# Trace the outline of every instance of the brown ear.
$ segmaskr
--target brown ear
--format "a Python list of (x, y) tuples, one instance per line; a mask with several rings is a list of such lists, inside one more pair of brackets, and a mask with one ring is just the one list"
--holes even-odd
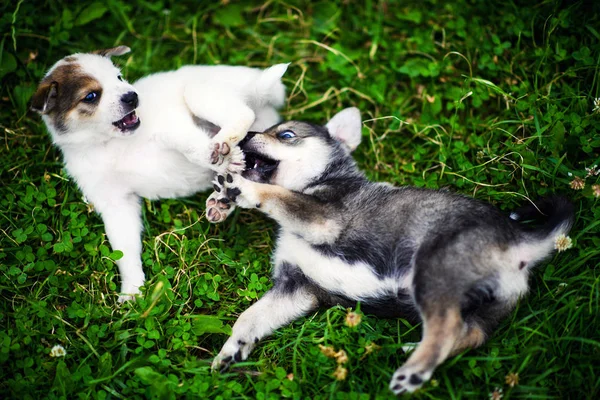
[(97, 54), (109, 58), (113, 56), (119, 56), (130, 52), (131, 50), (129, 47), (125, 46), (120, 46), (112, 48), (100, 50), (92, 51), (92, 54)]
[(54, 106), (55, 106), (58, 93), (58, 83), (54, 81), (50, 82), (41, 83), (37, 90), (34, 94), (32, 98), (31, 105), (31, 109), (41, 114), (46, 114), (51, 111)]

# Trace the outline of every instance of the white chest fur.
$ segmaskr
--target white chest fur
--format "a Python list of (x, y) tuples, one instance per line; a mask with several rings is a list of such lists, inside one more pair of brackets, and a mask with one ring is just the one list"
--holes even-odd
[(355, 300), (377, 297), (390, 293), (395, 294), (400, 289), (410, 286), (408, 279), (393, 277), (379, 278), (370, 266), (361, 262), (350, 264), (340, 258), (326, 256), (315, 250), (305, 241), (290, 233), (282, 232), (274, 256), (275, 266), (279, 265), (283, 260), (299, 267), (306, 276), (323, 288), (333, 293), (339, 294)]
[[(149, 199), (168, 198), (190, 195), (200, 190), (206, 189), (209, 185), (212, 174), (210, 170), (193, 164), (186, 160), (184, 156), (176, 152), (164, 148), (150, 138), (132, 138), (113, 139), (107, 144), (76, 150), (63, 149), (67, 171), (75, 178), (85, 195), (92, 201), (110, 194), (106, 191), (127, 194), (135, 194)], [(201, 137), (202, 132), (198, 132), (199, 138), (208, 142), (208, 138)]]

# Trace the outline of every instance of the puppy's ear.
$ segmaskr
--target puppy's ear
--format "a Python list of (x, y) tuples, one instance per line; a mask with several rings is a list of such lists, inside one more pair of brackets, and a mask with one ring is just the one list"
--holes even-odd
[(263, 70), (256, 81), (255, 86), (257, 94), (259, 94), (263, 101), (271, 103), (276, 108), (283, 106), (285, 99), (285, 89), (281, 81), (282, 76), (286, 71), (290, 63), (285, 64), (277, 64)]
[(109, 58), (113, 56), (119, 56), (130, 52), (131, 50), (129, 47), (125, 46), (119, 46), (114, 48), (92, 51), (92, 54), (97, 54)]
[(347, 108), (334, 115), (329, 122), (325, 126), (328, 130), (331, 136), (342, 143), (346, 145), (351, 152), (355, 150), (360, 143), (362, 134), (361, 133), (362, 124), (360, 112), (355, 106), (350, 108)]
[(284, 63), (280, 64), (277, 64), (263, 70), (259, 79), (260, 79), (264, 82), (268, 82), (273, 83), (280, 81), (282, 77), (286, 71), (290, 63)]
[(31, 105), (31, 109), (41, 114), (46, 114), (50, 112), (56, 104), (58, 93), (58, 83), (54, 81), (40, 84), (37, 90), (34, 94), (32, 98)]

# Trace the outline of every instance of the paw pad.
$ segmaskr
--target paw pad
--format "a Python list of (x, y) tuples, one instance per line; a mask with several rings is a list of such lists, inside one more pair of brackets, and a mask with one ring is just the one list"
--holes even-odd
[(220, 143), (214, 143), (210, 156), (210, 164), (212, 164), (215, 170), (221, 173), (229, 172), (232, 173), (241, 173), (244, 168), (244, 155), (241, 149), (237, 146), (233, 146), (225, 142)]

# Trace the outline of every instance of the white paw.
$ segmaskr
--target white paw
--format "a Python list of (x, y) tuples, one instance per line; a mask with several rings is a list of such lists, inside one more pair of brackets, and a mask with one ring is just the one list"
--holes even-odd
[(240, 174), (245, 168), (244, 155), (241, 149), (237, 145), (226, 142), (221, 142), (213, 140), (211, 144), (210, 164), (212, 165), (214, 170), (221, 174), (231, 173), (232, 174)]
[(225, 344), (213, 361), (211, 368), (214, 371), (224, 371), (230, 367), (234, 363), (242, 361), (247, 359), (249, 354), (258, 340), (258, 338), (250, 339), (234, 339), (232, 336)]
[(130, 294), (120, 294), (117, 301), (120, 303), (123, 303), (131, 301), (135, 301), (138, 295)]
[(389, 386), (391, 391), (397, 395), (405, 393), (412, 393), (421, 387), (424, 382), (428, 381), (432, 374), (432, 371), (428, 370), (424, 370), (421, 366), (415, 365), (411, 366), (404, 366), (395, 371)]
[(131, 279), (122, 281), (120, 295), (119, 293), (118, 302), (123, 303), (127, 301), (132, 301), (136, 300), (136, 297), (141, 295), (140, 287), (144, 285), (145, 278), (142, 274), (142, 277), (134, 280)]

